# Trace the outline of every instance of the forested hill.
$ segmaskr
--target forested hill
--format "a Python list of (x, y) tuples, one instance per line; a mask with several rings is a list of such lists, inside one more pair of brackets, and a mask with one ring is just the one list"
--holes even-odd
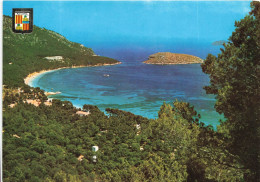
[[(8, 182), (40, 181), (53, 182), (75, 181), (134, 182), (185, 182), (222, 182), (226, 181), (253, 182), (258, 182), (260, 178), (259, 165), (260, 128), (259, 123), (259, 100), (260, 34), (260, 2), (254, 1), (251, 5), (252, 11), (243, 19), (235, 23), (235, 30), (217, 57), (209, 54), (206, 59), (201, 65), (202, 71), (210, 76), (210, 85), (205, 87), (206, 93), (215, 95), (217, 99), (215, 107), (217, 112), (225, 114), (225, 122), (221, 121), (216, 131), (200, 122), (201, 115), (188, 103), (175, 101), (171, 104), (164, 103), (159, 110), (157, 119), (148, 119), (128, 112), (110, 108), (106, 108), (107, 116), (95, 106), (85, 104), (82, 109), (76, 108), (68, 101), (62, 101), (54, 99), (50, 102), (42, 90), (26, 86), (22, 88), (4, 88), (3, 93), (3, 152), (3, 181)], [(23, 84), (23, 78), (30, 72), (67, 65), (72, 65), (106, 63), (116, 63), (116, 60), (94, 56), (92, 50), (68, 41), (57, 33), (36, 27), (31, 35), (14, 35), (11, 31), (11, 19), (4, 16), (4, 82), (14, 86)], [(53, 61), (43, 59), (47, 56), (61, 56), (65, 59)], [(92, 146), (99, 146), (98, 151), (92, 151)]]
[[(114, 59), (108, 58), (106, 57), (96, 56), (91, 48), (87, 48), (80, 44), (72, 42), (68, 40), (64, 37), (56, 32), (35, 26), (33, 28), (33, 32), (30, 34), (17, 34), (13, 33), (12, 28), (12, 18), (4, 15), (3, 20), (3, 84), (13, 87), (20, 86), (24, 84), (23, 78), (27, 76), (29, 73), (45, 69), (50, 69), (67, 66), (69, 67), (73, 66), (84, 65), (111, 64), (119, 62)], [(49, 60), (44, 57), (60, 56), (63, 58), (59, 60)]]

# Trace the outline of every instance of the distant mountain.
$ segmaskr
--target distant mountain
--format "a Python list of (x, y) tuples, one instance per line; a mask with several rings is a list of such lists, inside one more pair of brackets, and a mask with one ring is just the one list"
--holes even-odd
[(143, 62), (143, 63), (150, 64), (188, 64), (201, 63), (204, 61), (200, 58), (195, 56), (185, 54), (181, 54), (166, 52), (161, 52), (154, 54), (150, 55), (148, 60)]
[(17, 34), (13, 33), (12, 28), (12, 18), (7, 16), (3, 16), (3, 84), (11, 86), (20, 86), (24, 84), (23, 78), (27, 76), (28, 74), (33, 72), (38, 71), (45, 69), (53, 69), (61, 67), (86, 66), (118, 63), (118, 61), (114, 59), (109, 58), (100, 56), (96, 56), (91, 48), (83, 47), (85, 46), (78, 43), (72, 42), (68, 40), (63, 36), (56, 32), (35, 26), (33, 28), (33, 32), (29, 34)]
[(222, 44), (229, 42), (224, 40), (218, 40), (220, 41), (216, 41), (211, 44), (213, 45), (217, 45), (215, 46), (224, 45)]

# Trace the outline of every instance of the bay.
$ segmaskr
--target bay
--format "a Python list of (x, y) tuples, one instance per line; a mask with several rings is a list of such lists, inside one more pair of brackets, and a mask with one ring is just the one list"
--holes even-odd
[[(101, 48), (96, 48), (95, 52), (98, 54), (115, 58), (122, 62), (120, 65), (66, 69), (59, 70), (40, 75), (32, 81), (31, 86), (38, 87), (47, 91), (58, 92), (62, 93), (48, 97), (71, 101), (76, 107), (81, 107), (85, 104), (97, 105), (103, 112), (107, 108), (116, 108), (149, 118), (157, 118), (160, 107), (164, 102), (172, 104), (173, 101), (177, 100), (191, 103), (202, 117), (201, 120), (207, 125), (213, 125), (214, 129), (220, 120), (224, 117), (220, 115), (214, 110), (215, 99), (213, 95), (207, 95), (202, 87), (209, 84), (209, 76), (203, 73), (199, 64), (175, 65), (149, 65), (141, 63), (152, 53), (162, 51), (151, 47), (146, 47), (138, 48), (117, 46), (105, 49)], [(181, 49), (182, 53), (190, 53), (191, 50), (193, 55), (205, 58), (208, 53), (217, 54), (219, 51), (219, 46), (196, 46), (193, 49)], [(177, 46), (173, 49), (176, 51)]]

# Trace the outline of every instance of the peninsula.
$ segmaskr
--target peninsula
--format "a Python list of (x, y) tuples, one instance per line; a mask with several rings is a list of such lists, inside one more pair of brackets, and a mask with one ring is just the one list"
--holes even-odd
[(203, 60), (200, 58), (195, 56), (184, 54), (173, 53), (167, 52), (160, 52), (158, 53), (157, 53), (150, 55), (148, 60), (147, 60), (142, 63), (149, 64), (158, 64), (162, 65), (167, 64), (190, 64), (199, 63), (203, 63)]
[(94, 66), (102, 66), (120, 64), (118, 60), (102, 56), (97, 56), (92, 49), (78, 43), (73, 42), (67, 39), (59, 33), (36, 26), (34, 26), (33, 32), (29, 34), (16, 34), (12, 32), (12, 18), (8, 16), (3, 16), (3, 52), (4, 50), (3, 59), (3, 81), (4, 85), (8, 85), (10, 87), (14, 87), (25, 86), (37, 74), (47, 71), (65, 68), (72, 68)]

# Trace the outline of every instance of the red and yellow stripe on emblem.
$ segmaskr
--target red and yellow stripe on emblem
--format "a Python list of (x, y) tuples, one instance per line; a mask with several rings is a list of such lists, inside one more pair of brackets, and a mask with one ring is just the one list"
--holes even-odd
[(29, 30), (29, 24), (23, 24), (23, 30)]
[(18, 24), (22, 24), (22, 15), (15, 15), (15, 23)]

